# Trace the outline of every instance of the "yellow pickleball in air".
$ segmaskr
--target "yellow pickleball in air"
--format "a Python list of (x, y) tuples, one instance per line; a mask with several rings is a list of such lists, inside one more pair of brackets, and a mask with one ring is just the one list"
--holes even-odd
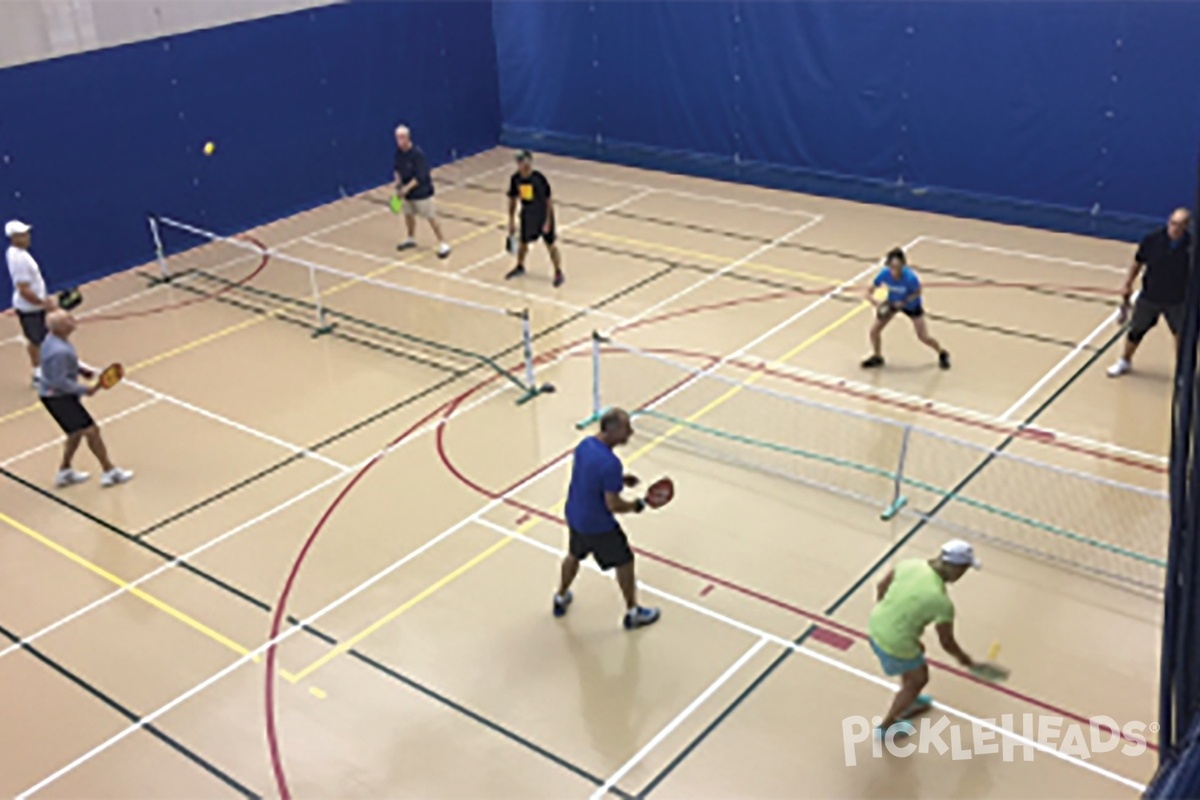
[(203, 152), (205, 156), (211, 156), (215, 151), (215, 144), (211, 141), (209, 141), (204, 144), (203, 148)]

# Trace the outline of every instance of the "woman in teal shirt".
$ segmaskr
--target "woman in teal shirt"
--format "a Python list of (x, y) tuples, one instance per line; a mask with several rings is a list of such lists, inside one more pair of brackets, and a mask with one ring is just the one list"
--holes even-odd
[(915, 272), (907, 264), (903, 249), (896, 248), (888, 253), (885, 266), (876, 277), (867, 292), (868, 301), (874, 303), (874, 291), (881, 285), (887, 286), (888, 297), (878, 304), (876, 317), (870, 330), (870, 339), (874, 353), (862, 362), (863, 368), (877, 368), (883, 366), (882, 345), (882, 331), (899, 311), (911, 319), (918, 339), (937, 353), (940, 368), (947, 369), (951, 366), (949, 354), (929, 333), (922, 302), (920, 282)]

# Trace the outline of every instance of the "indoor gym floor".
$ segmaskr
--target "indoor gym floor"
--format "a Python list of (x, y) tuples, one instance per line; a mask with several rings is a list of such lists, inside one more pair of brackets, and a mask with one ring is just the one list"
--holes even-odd
[[(28, 386), (24, 348), (13, 338), (0, 345), (0, 458), (6, 477), (0, 484), (0, 694), (0, 793), (72, 797), (278, 795), (282, 776), (295, 796), (584, 797), (606, 793), (671, 797), (1133, 797), (1153, 772), (1158, 755), (1033, 753), (1032, 761), (932, 753), (844, 762), (842, 719), (883, 713), (891, 697), (862, 633), (889, 547), (900, 557), (928, 556), (951, 534), (835, 496), (673, 450), (656, 437), (638, 436), (622, 453), (631, 472), (674, 477), (678, 497), (668, 509), (629, 520), (645, 601), (664, 609), (660, 624), (633, 634), (620, 629), (621, 600), (610, 578), (585, 569), (566, 619), (549, 615), (564, 530), (557, 522), (578, 421), (590, 411), (589, 335), (600, 328), (635, 346), (745, 363), (770, 363), (824, 377), (806, 384), (767, 378), (790, 393), (912, 422), (994, 447), (1025, 420), (1083, 448), (1016, 440), (1014, 452), (1155, 489), (1164, 489), (1171, 386), (1168, 335), (1156, 329), (1126, 379), (1106, 379), (1119, 336), (1110, 299), (986, 286), (987, 281), (1119, 286), (1130, 245), (553, 157), (537, 158), (553, 185), (568, 283), (553, 290), (545, 251), (536, 245), (524, 280), (504, 282), (510, 258), (499, 252), (511, 153), (498, 149), (439, 169), (438, 205), (455, 253), (439, 263), (423, 222), (419, 250), (397, 261), (400, 222), (374, 201), (350, 197), (251, 232), (272, 249), (343, 270), (478, 302), (531, 310), (541, 379), (558, 390), (518, 406), (516, 389), (484, 368), (461, 374), (401, 342), (312, 335), (270, 297), (307, 294), (308, 273), (279, 260), (214, 300), (215, 275), (244, 279), (258, 259), (219, 243), (172, 257), (177, 283), (149, 287), (153, 264), (83, 287), (87, 305), (76, 341), (85, 362), (123, 361), (128, 380), (90, 402), (116, 461), (138, 473), (127, 487), (50, 489), (61, 440)], [(1160, 598), (984, 544), (985, 568), (954, 587), (960, 641), (979, 657), (997, 640), (1013, 678), (1000, 688), (938, 666), (929, 688), (968, 741), (973, 720), (1025, 715), (1154, 719)], [(886, 332), (887, 369), (862, 373), (870, 313), (860, 294), (883, 252), (904, 244), (925, 281), (970, 283), (926, 290), (932, 330), (954, 355), (953, 369), (942, 373), (902, 319)], [(513, 322), (427, 303), (376, 286), (330, 286), (329, 306), (495, 352), (519, 341)], [(268, 656), (273, 616), (287, 587), (286, 616)], [(636, 408), (656, 392), (648, 385), (639, 397), (604, 399)], [(85, 448), (76, 466), (97, 472)]]

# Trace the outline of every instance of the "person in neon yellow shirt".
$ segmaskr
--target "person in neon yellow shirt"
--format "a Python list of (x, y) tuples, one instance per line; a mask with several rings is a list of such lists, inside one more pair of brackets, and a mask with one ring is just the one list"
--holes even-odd
[(961, 540), (953, 540), (942, 546), (939, 556), (930, 560), (912, 559), (899, 562), (877, 585), (877, 604), (869, 617), (868, 630), (871, 645), (886, 676), (900, 676), (900, 689), (878, 729), (881, 735), (909, 735), (916, 729), (905, 719), (922, 711), (932, 703), (932, 697), (920, 693), (930, 679), (921, 638), (928, 624), (934, 624), (942, 647), (964, 667), (970, 669), (977, 663), (958, 645), (954, 635), (955, 607), (947, 593), (947, 585), (958, 580), (970, 569), (981, 567), (971, 545)]

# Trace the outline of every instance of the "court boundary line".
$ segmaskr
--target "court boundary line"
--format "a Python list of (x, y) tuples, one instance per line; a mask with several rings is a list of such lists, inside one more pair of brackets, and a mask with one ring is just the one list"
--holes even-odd
[(875, 402), (908, 404), (914, 408), (904, 410), (920, 413), (927, 413), (924, 409), (940, 410), (981, 423), (1020, 429), (1030, 441), (1038, 443), (1037, 434), (1044, 432), (1061, 441), (1074, 442), (1102, 451), (1107, 451), (1144, 461), (1148, 465), (1159, 464), (1162, 468), (1155, 471), (1163, 472), (1169, 459), (1164, 455), (1159, 455), (1124, 447), (1115, 443), (1043, 426), (1024, 426), (1020, 423), (1002, 419), (989, 413), (858, 381), (829, 373), (823, 373), (747, 353), (743, 358), (747, 361), (759, 363), (773, 370), (792, 374), (805, 383), (811, 382), (824, 391), (844, 393), (842, 386), (855, 392), (852, 396), (871, 395), (863, 398)]
[(1032, 260), (1054, 263), (1123, 275), (1128, 270), (1110, 265), (1083, 261), (1033, 252), (1012, 249), (972, 242), (931, 236), (926, 238), (928, 242), (966, 249), (972, 249), (995, 254), (1026, 258)]
[[(905, 533), (886, 549), (825, 611), (823, 616), (832, 617), (850, 597), (856, 593), (897, 553), (902, 549), (968, 484), (994, 460), (996, 455), (989, 453), (977, 464), (942, 498)], [(740, 694), (673, 759), (643, 788), (642, 795), (648, 795), (685, 760), (781, 665), (787, 660), (791, 651), (782, 654), (768, 666), (748, 688)], [(1098, 360), (1119, 337), (1119, 333), (1093, 354), (1064, 384), (1025, 419), (1025, 424), (1030, 424)], [(802, 646), (819, 626), (811, 621), (794, 641)], [(1005, 450), (1017, 437), (1012, 434), (996, 446), (996, 452)]]
[[(43, 451), (54, 447), (63, 443), (63, 436), (59, 435), (53, 439), (44, 442), (0, 461), (0, 467), (9, 467), (19, 461)], [(101, 426), (118, 421), (137, 412), (161, 402), (161, 398), (151, 397), (137, 404), (99, 420), (97, 424)]]
[[(88, 681), (44, 653), (40, 649), (30, 646), (23, 647), (34, 658), (57, 674), (120, 715), (131, 721), (140, 721), (142, 717)], [(155, 738), (183, 757), (245, 797), (258, 800), (261, 796), (241, 783), (208, 760), (156, 726), (148, 723), (144, 728)], [(14, 642), (22, 641), (19, 636), (0, 624), (0, 635)]]
[[(652, 190), (640, 190), (619, 201), (563, 225), (555, 228), (556, 234), (570, 230), (624, 206), (642, 199), (652, 194)], [(460, 275), (464, 276), (483, 266), (510, 256), (505, 250), (500, 252), (455, 271)]]
[[(645, 583), (639, 580), (638, 587), (665, 600), (735, 628), (762, 641), (778, 645), (786, 649), (781, 658), (794, 653), (806, 656), (893, 692), (898, 688), (896, 684), (811, 649), (802, 642), (798, 643), (768, 632)], [(1129, 787), (1144, 790), (1145, 786), (1129, 778), (1042, 744), (939, 701), (933, 707), (967, 722), (976, 723), (1020, 743)], [(475, 522), (503, 536), (517, 540), (556, 557), (561, 556), (561, 550), (484, 518)], [(653, 788), (649, 784), (638, 793), (638, 797), (645, 798)], [(584, 565), (590, 571), (602, 574), (590, 560)]]
[[(1077, 357), (1107, 328), (1113, 323), (1118, 320), (1121, 312), (1117, 310), (1110, 313), (1068, 353), (1054, 366), (1048, 371), (1026, 392), (1004, 412), (1000, 415), (999, 419), (1005, 422), (1049, 383), (1060, 372)], [(1117, 333), (1118, 337), (1124, 333), (1124, 325)]]
[(303, 243), (383, 264), (393, 264), (405, 270), (435, 278), (456, 282), (540, 303), (574, 312), (583, 312), (611, 318), (620, 321), (625, 319), (618, 315), (602, 311), (592, 311), (585, 307), (533, 292), (520, 292), (507, 286), (474, 279), (454, 271), (441, 272), (412, 264), (402, 259), (393, 259), (306, 236)]
[(134, 389), (166, 403), (233, 429), (288, 451), (294, 455), (313, 460), (343, 473), (350, 471), (351, 467), (313, 451), (257, 429), (136, 381), (126, 379), (124, 382)]

